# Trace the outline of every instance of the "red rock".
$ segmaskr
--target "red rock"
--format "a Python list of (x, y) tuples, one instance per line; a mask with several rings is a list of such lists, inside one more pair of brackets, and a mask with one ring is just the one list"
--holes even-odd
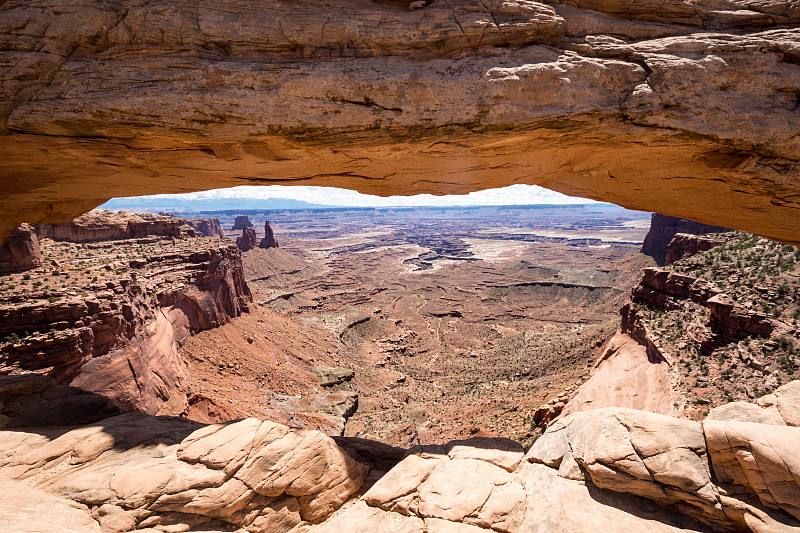
[(148, 213), (132, 213), (124, 211), (101, 211), (95, 210), (80, 216), (67, 223), (36, 225), (36, 233), (39, 238), (48, 238), (59, 241), (80, 242), (88, 242), (112, 240), (158, 235), (181, 237), (180, 227), (183, 221), (170, 215), (159, 215)]
[(665, 265), (668, 246), (677, 233), (695, 234), (693, 235), (730, 231), (726, 228), (699, 223), (691, 220), (653, 213), (650, 230), (644, 240), (641, 252), (654, 258), (659, 265)]
[(248, 216), (244, 215), (237, 215), (235, 219), (234, 224), (231, 230), (236, 230), (243, 229), (247, 227), (254, 227)]
[(265, 236), (259, 244), (259, 247), (264, 249), (271, 248), (278, 248), (278, 243), (274, 236), (273, 232), (271, 228), (268, 219), (265, 222)]
[(0, 248), (0, 273), (7, 273), (23, 271), (39, 267), (41, 265), (42, 259), (37, 237), (31, 225), (27, 224), (23, 224), (14, 230), (9, 238)]
[(237, 247), (242, 251), (248, 251), (252, 249), (256, 246), (257, 238), (254, 228), (251, 226), (246, 226), (242, 228), (242, 236), (237, 238), (236, 243)]

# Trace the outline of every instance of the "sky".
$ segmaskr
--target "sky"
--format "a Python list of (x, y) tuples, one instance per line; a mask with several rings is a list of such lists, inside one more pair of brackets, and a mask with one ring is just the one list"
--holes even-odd
[(312, 203), (339, 206), (362, 207), (418, 206), (514, 205), (547, 204), (580, 204), (597, 203), (593, 200), (567, 196), (538, 186), (518, 184), (502, 188), (485, 190), (462, 195), (435, 196), (426, 194), (421, 195), (381, 197), (362, 194), (354, 191), (329, 187), (311, 186), (244, 186), (183, 194), (157, 195), (140, 198), (161, 199), (203, 200), (222, 198), (249, 198), (256, 199), (279, 198), (300, 200)]

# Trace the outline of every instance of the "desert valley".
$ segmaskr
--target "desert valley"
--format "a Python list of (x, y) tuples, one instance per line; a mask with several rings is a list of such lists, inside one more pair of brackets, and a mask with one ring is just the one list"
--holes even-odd
[[(420, 476), (407, 457), (437, 457), (438, 450), (463, 450), (450, 458), (492, 463), (505, 469), (503, 505), (512, 506), (499, 524), (459, 514), (451, 523), (513, 532), (534, 519), (522, 507), (521, 464), (552, 466), (551, 432), (595, 409), (626, 407), (656, 413), (666, 420), (748, 420), (794, 426), (800, 367), (800, 253), (793, 247), (727, 229), (602, 204), (452, 208), (325, 209), (180, 214), (94, 211), (65, 224), (20, 227), (6, 246), (6, 274), (1, 277), (0, 414), (7, 438), (30, 452), (6, 455), (0, 473), (20, 471), (83, 505), (104, 532), (182, 523), (182, 527), (262, 531), (312, 530), (351, 524), (353, 531), (378, 531), (387, 518), (371, 508), (411, 517), (402, 531), (425, 530), (424, 511), (394, 510), (395, 476)], [(183, 487), (174, 504), (158, 505), (160, 488), (143, 478), (143, 503), (90, 494), (75, 474), (129, 461), (139, 464), (153, 445), (126, 436), (146, 414), (159, 415), (146, 425), (157, 437), (175, 420), (168, 442), (183, 443), (208, 423), (237, 441), (269, 421), (271, 431), (321, 431), (344, 456), (349, 475), (332, 487), (335, 504), (326, 511), (308, 511), (287, 492), (263, 501), (247, 497), (249, 513), (229, 515), (207, 509), (192, 511), (198, 488)], [(34, 424), (69, 442), (73, 425), (95, 422), (93, 431), (122, 422), (110, 443), (130, 442), (109, 456), (103, 443), (84, 467), (46, 467), (29, 463), (44, 443), (22, 428)], [(716, 529), (720, 522), (704, 502), (666, 521), (673, 526)], [(582, 474), (557, 468), (559, 477), (583, 480)], [(203, 505), (229, 505), (221, 493)], [(198, 481), (226, 490), (231, 481)], [(685, 505), (687, 496), (672, 496), (667, 505)], [(389, 500), (370, 503), (374, 490)], [(445, 479), (437, 490), (454, 490)], [(430, 504), (421, 493), (417, 505)]]

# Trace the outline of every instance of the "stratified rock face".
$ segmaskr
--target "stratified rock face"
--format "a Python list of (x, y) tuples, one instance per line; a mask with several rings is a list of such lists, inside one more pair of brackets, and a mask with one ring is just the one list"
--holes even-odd
[[(69, 385), (107, 396), (122, 406), (154, 413), (170, 396), (171, 389), (185, 377), (184, 365), (176, 352), (190, 334), (220, 326), (247, 309), (252, 296), (244, 280), (240, 252), (232, 243), (203, 248), (195, 242), (188, 242), (183, 249), (113, 263), (110, 280), (90, 282), (79, 290), (92, 293), (80, 296), (75, 292), (63, 299), (40, 289), (9, 296), (0, 307), (0, 375), (15, 371), (49, 371), (59, 385)], [(102, 243), (102, 249), (121, 254), (126, 246), (133, 247), (135, 254), (148, 238)]]
[(78, 217), (67, 223), (36, 225), (36, 232), (39, 238), (48, 238), (59, 241), (78, 242), (90, 242), (112, 240), (158, 235), (180, 237), (183, 220), (176, 218), (171, 215), (146, 213), (134, 213), (123, 211), (103, 211), (95, 210)]
[(41, 265), (42, 258), (37, 236), (30, 224), (23, 224), (14, 230), (8, 239), (0, 248), (0, 273), (18, 272), (33, 269)]
[(249, 216), (243, 215), (237, 215), (235, 219), (234, 224), (231, 230), (238, 230), (243, 229), (247, 227), (253, 227), (253, 223), (249, 220)]
[(278, 248), (278, 243), (274, 236), (273, 231), (270, 225), (268, 219), (265, 223), (265, 236), (260, 242), (258, 247), (266, 249), (269, 248)]
[[(653, 257), (659, 265), (671, 264), (666, 261), (669, 245), (677, 233), (696, 235), (729, 231), (725, 228), (704, 224), (685, 219), (653, 213), (650, 230), (644, 240), (642, 247), (642, 253)], [(676, 250), (671, 258), (673, 262), (678, 259)], [(687, 253), (683, 255), (691, 255)]]
[(240, 251), (248, 251), (256, 247), (257, 240), (257, 236), (255, 230), (252, 226), (246, 226), (242, 228), (242, 235), (236, 239), (236, 244)]
[(217, 218), (190, 218), (183, 220), (201, 234), (207, 237), (223, 238), (225, 236), (219, 221)]
[(712, 249), (722, 243), (722, 240), (711, 236), (692, 235), (681, 233), (677, 233), (669, 243), (665, 259), (665, 265), (670, 265), (683, 258), (691, 256), (703, 251)]
[(798, 242), (800, 127), (797, 118), (799, 9), (790, 0), (670, 0), (654, 2), (580, 0), (550, 4), (525, 0), (438, 0), (431, 2), (328, 0), (185, 2), (179, 7), (163, 0), (129, 4), (107, 0), (27, 1), (4, 4), (0, 153), (4, 194), (0, 204), (3, 237), (21, 222), (64, 221), (110, 197), (195, 190), (256, 183), (322, 185), (351, 188), (374, 194), (460, 193), (517, 183), (536, 183), (567, 193), (745, 230), (790, 242)]

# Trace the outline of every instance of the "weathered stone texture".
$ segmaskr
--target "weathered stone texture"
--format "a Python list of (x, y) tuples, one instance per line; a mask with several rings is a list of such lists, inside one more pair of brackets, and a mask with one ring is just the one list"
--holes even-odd
[(524, 0), (440, 0), (418, 3), (361, 0), (184, 2), (85, 0), (4, 3), (0, 26), (0, 152), (5, 195), (0, 204), (3, 236), (20, 223), (66, 220), (114, 196), (187, 191), (244, 184), (297, 183), (347, 187), (374, 194), (458, 193), (516, 183), (535, 183), (570, 194), (612, 201), (623, 205), (746, 230), (788, 242), (799, 243), (798, 199), (800, 147), (796, 100), (800, 83), (798, 6), (792, 1), (694, 0), (544, 3)]

